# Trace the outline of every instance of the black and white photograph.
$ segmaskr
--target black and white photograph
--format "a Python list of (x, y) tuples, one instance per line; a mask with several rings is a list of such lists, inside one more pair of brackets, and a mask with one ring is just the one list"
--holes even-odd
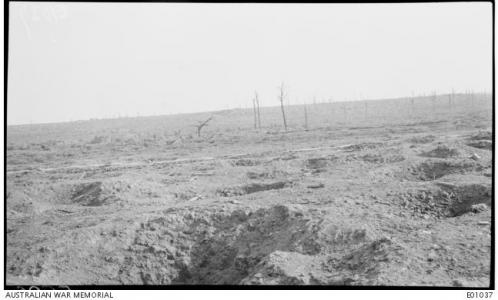
[(70, 289), (260, 289), (264, 288), (301, 289), (494, 289), (494, 29), (494, 2), (323, 3), (53, 2), (7, 1), (5, 26), (4, 231), (4, 289), (63, 287)]

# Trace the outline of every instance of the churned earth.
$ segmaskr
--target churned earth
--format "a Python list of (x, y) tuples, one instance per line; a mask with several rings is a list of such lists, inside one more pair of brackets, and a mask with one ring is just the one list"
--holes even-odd
[[(29, 127), (9, 127), (7, 155), (7, 285), (121, 285), (125, 284), (170, 285), (200, 284), (259, 285), (444, 286), (485, 287), (490, 285), (492, 178), (493, 171), (491, 114), (488, 105), (472, 110), (465, 108), (429, 115), (406, 110), (407, 117), (386, 121), (385, 114), (377, 118), (371, 105), (371, 115), (356, 121), (347, 119), (305, 130), (297, 122), (285, 133), (275, 125), (252, 130), (250, 111), (227, 111), (217, 115), (200, 138), (163, 125), (164, 134), (144, 125), (142, 134), (110, 123), (101, 123), (98, 131), (91, 130), (97, 121), (51, 125), (45, 133), (37, 133)], [(162, 120), (128, 120), (142, 125)], [(247, 126), (234, 128), (245, 121)]]

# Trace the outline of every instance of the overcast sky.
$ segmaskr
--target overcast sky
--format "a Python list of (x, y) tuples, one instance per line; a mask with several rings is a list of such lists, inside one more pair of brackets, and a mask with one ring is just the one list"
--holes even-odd
[(283, 81), (287, 85), (290, 104), (331, 98), (335, 101), (406, 96), (416, 93), (463, 91), (467, 89), (491, 91), (492, 78), (492, 3), (354, 4), (176, 4), (150, 3), (16, 3), (10, 3), (8, 94), (8, 124), (53, 122), (105, 117), (169, 114), (250, 106), (254, 91), (259, 91), (261, 106), (277, 106), (277, 87)]

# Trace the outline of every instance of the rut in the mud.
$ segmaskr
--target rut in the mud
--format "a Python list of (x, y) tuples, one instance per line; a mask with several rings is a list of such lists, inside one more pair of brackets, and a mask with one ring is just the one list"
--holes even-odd
[(226, 188), (222, 188), (218, 189), (216, 193), (221, 196), (224, 197), (238, 196), (248, 194), (265, 191), (282, 189), (292, 184), (288, 181), (276, 181), (274, 182), (269, 182), (265, 183), (265, 182), (252, 183), (245, 185), (233, 187)]

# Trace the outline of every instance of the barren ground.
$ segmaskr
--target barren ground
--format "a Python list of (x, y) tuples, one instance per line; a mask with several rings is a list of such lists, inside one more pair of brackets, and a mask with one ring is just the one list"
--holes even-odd
[[(286, 134), (281, 130), (278, 108), (263, 108), (262, 113), (263, 129), (252, 129), (252, 110), (238, 109), (212, 113), (38, 125), (12, 126), (8, 128), (7, 169), (7, 283), (36, 285), (123, 284), (287, 284), (437, 286), (485, 287), (489, 285), (492, 161), (491, 101), (488, 96), (478, 95), (470, 102), (467, 95), (459, 95), (451, 108), (442, 97), (433, 107), (429, 99), (418, 99), (414, 108), (408, 100), (370, 102), (366, 108), (363, 103), (314, 105), (309, 108), (310, 131), (303, 131), (302, 106), (288, 107), (290, 130)], [(211, 115), (215, 117), (198, 138), (191, 126)]]

